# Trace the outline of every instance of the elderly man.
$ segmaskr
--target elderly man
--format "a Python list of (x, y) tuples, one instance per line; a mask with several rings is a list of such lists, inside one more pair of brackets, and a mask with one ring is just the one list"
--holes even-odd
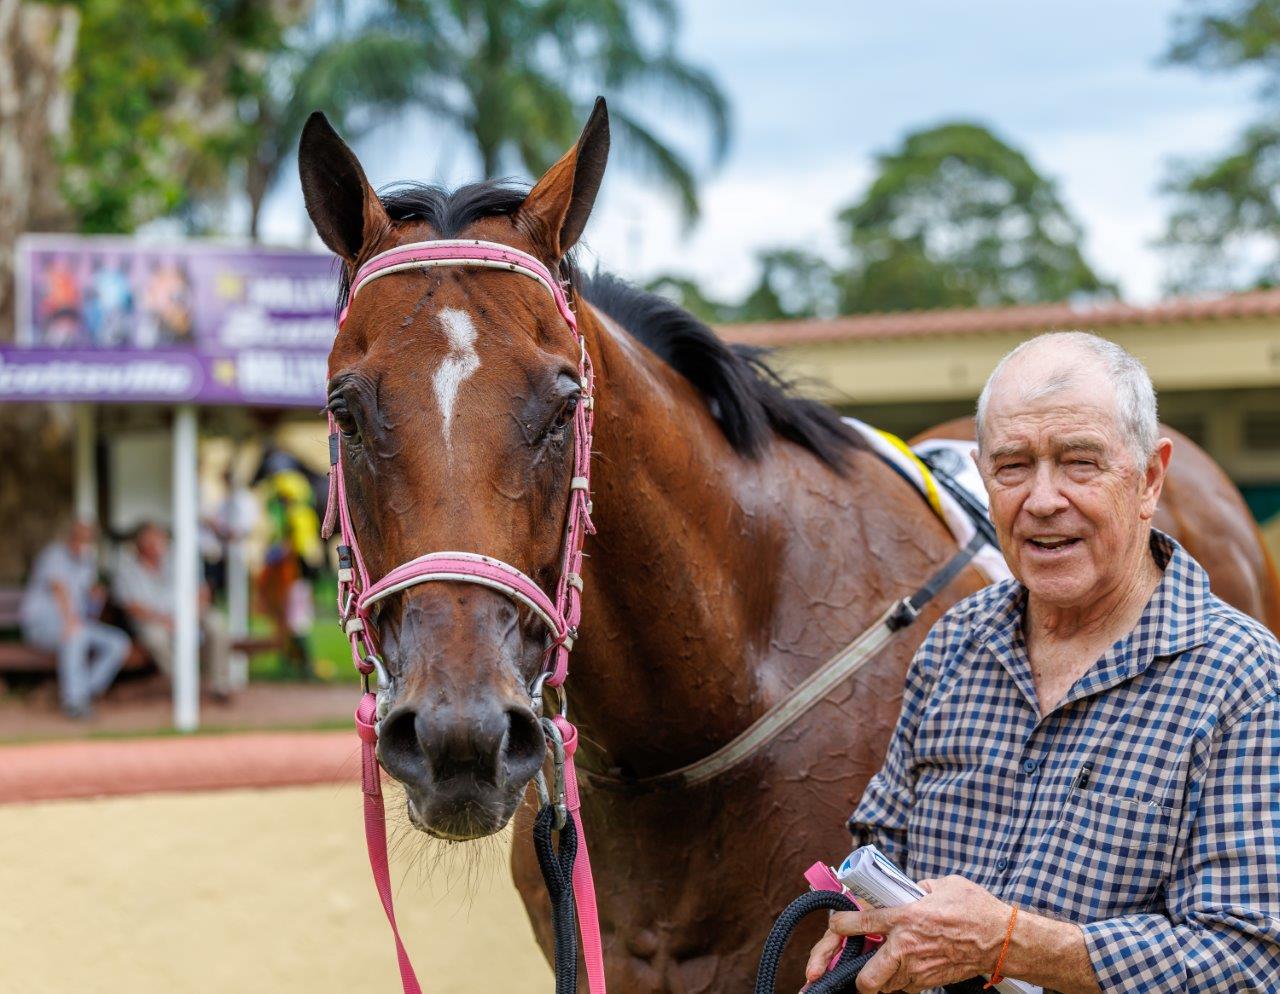
[(130, 646), (125, 632), (96, 620), (92, 603), (97, 582), (96, 529), (90, 521), (74, 521), (65, 540), (52, 542), (37, 557), (23, 597), (20, 614), (24, 639), (30, 644), (57, 653), (58, 687), (62, 708), (69, 717), (81, 719), (92, 716), (91, 700), (105, 692), (122, 666)]
[[(166, 532), (155, 523), (147, 522), (139, 527), (134, 538), (134, 552), (122, 551), (114, 576), (113, 593), (128, 614), (138, 638), (163, 673), (173, 677), (174, 589), (171, 564), (168, 555), (169, 541)], [(215, 700), (226, 703), (232, 694), (229, 657), (230, 643), (225, 627), (209, 602), (206, 589), (202, 588), (200, 620), (201, 660)]]
[(887, 940), (857, 978), (860, 992), (919, 991), (994, 972), (1060, 992), (1275, 992), (1280, 984), (1280, 649), (1272, 633), (1210, 594), (1206, 573), (1178, 544), (1151, 527), (1173, 444), (1158, 436), (1154, 390), (1142, 365), (1120, 347), (1076, 331), (1041, 336), (1013, 351), (994, 371), (979, 400), (977, 456), (1003, 552), (1016, 579), (986, 588), (953, 607), (927, 636), (908, 673), (902, 712), (885, 760), (848, 822), (856, 843), (876, 843), (929, 891), (924, 899), (898, 909), (836, 914), (809, 962), (808, 977), (816, 979), (841, 936), (882, 932)]

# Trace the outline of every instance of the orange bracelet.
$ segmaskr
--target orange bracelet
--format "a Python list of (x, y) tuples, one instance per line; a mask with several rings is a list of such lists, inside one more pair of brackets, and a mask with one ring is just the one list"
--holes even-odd
[(1005, 979), (1001, 974), (1004, 962), (1008, 952), (1012, 934), (1018, 914), (1018, 907), (1013, 905), (1011, 914), (1001, 950), (990, 978), (983, 986), (983, 990), (989, 989), (1000, 983)]

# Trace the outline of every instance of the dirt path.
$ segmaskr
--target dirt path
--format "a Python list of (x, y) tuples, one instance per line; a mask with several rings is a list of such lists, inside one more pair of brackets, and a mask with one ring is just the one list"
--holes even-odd
[[(66, 801), (0, 806), (0, 990), (46, 994), (356, 994), (399, 991), (393, 946), (364, 861), (359, 787), (346, 783), (322, 786)], [(433, 994), (544, 994), (551, 990), (551, 974), (538, 951), (506, 870), (506, 842), (425, 849), (426, 838), (399, 828), (394, 870), (403, 879), (396, 894), (401, 923), (425, 990)]]

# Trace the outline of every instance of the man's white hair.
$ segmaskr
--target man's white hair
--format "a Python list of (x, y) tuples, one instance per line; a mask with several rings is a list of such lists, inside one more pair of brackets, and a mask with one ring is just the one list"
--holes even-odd
[[(1156, 394), (1150, 377), (1142, 363), (1120, 345), (1089, 332), (1074, 330), (1045, 333), (1022, 343), (1004, 356), (992, 371), (978, 399), (976, 413), (977, 440), (982, 449), (987, 409), (993, 385), (1009, 362), (1025, 352), (1043, 346), (1074, 348), (1098, 360), (1114, 389), (1119, 425), (1137, 466), (1144, 467), (1154, 453), (1159, 433)], [(1024, 395), (1025, 400), (1035, 400), (1062, 389), (1075, 381), (1077, 370), (1070, 369), (1052, 377)]]

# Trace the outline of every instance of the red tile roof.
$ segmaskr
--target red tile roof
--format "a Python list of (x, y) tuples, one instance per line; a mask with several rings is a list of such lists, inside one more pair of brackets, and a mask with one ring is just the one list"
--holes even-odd
[(1080, 306), (1064, 303), (987, 308), (926, 310), (849, 316), (838, 318), (754, 323), (720, 326), (719, 331), (727, 341), (767, 346), (904, 337), (1041, 331), (1074, 329), (1095, 330), (1111, 327), (1189, 323), (1280, 317), (1280, 289), (1249, 292), (1210, 298), (1179, 298), (1148, 306), (1136, 306), (1117, 302)]

